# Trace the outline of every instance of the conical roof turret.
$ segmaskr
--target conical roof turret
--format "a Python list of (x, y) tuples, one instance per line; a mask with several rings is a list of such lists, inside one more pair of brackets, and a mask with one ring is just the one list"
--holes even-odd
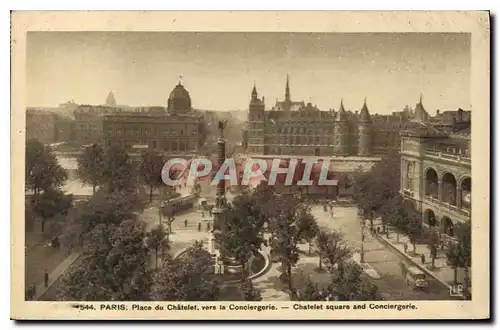
[(359, 120), (363, 122), (371, 122), (371, 117), (368, 110), (366, 98), (365, 97), (363, 106), (360, 112), (360, 115)]
[(343, 99), (341, 99), (341, 102), (339, 110), (337, 112), (336, 119), (337, 123), (339, 121), (347, 121), (347, 114), (344, 107), (343, 103)]

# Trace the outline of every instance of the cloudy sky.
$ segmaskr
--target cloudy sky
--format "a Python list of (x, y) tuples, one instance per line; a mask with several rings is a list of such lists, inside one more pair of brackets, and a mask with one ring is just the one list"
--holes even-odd
[(381, 34), (311, 33), (246, 33), (98, 32), (37, 32), (28, 34), (27, 53), (27, 106), (55, 106), (71, 99), (80, 104), (103, 104), (109, 91), (113, 91), (118, 104), (129, 105), (166, 105), (169, 94), (181, 75), (183, 83), (191, 94), (193, 106), (200, 109), (221, 110), (247, 109), (251, 90), (255, 81), (260, 96), (265, 96), (267, 109), (273, 106), (277, 98), (283, 99), (286, 75), (289, 73), (292, 99), (310, 101), (321, 109), (338, 108), (341, 97), (348, 109), (360, 109), (366, 96), (371, 112), (386, 113), (401, 109), (407, 104), (414, 106), (422, 93), (425, 107), (433, 115), (436, 109), (471, 109), (470, 98), (470, 36), (466, 34), (405, 34), (385, 33)]

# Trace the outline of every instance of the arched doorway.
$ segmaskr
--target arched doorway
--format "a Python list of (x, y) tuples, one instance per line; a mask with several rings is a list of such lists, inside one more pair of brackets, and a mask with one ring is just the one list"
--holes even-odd
[(443, 201), (452, 205), (456, 205), (456, 194), (457, 182), (453, 174), (452, 174), (448, 172), (443, 175), (442, 182), (442, 201)]
[(461, 191), (461, 196), (458, 196), (459, 199), (460, 197), (462, 208), (466, 209), (470, 209), (471, 207), (471, 177), (467, 177), (462, 180), (462, 181), (460, 185)]
[(428, 209), (424, 211), (424, 220), (426, 224), (430, 227), (436, 227), (438, 224), (435, 213), (432, 210)]
[(425, 194), (426, 196), (430, 196), (434, 198), (438, 198), (438, 175), (436, 171), (432, 168), (428, 168), (425, 173)]
[(445, 216), (442, 219), (442, 226), (443, 232), (444, 234), (449, 236), (452, 237), (454, 236), (454, 227), (453, 223), (449, 217)]

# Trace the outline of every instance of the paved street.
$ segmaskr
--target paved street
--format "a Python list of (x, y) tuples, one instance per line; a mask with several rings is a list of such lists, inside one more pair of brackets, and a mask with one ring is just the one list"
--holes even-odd
[[(448, 290), (435, 280), (429, 277), (429, 287), (424, 291), (412, 291), (407, 289), (399, 267), (399, 262), (403, 260), (402, 256), (390, 250), (377, 240), (370, 235), (368, 228), (365, 228), (365, 262), (369, 263), (379, 274), (381, 279), (371, 279), (378, 287), (385, 299), (396, 300), (409, 300), (413, 299), (426, 300), (449, 300), (450, 298)], [(357, 211), (356, 207), (335, 207), (333, 213), (333, 220), (330, 211), (324, 212), (323, 207), (319, 205), (313, 207), (313, 213), (321, 227), (341, 230), (344, 234), (345, 239), (356, 249), (360, 249), (361, 233), (360, 220), (357, 215)]]
[[(430, 286), (424, 291), (413, 291), (406, 288), (405, 282), (400, 272), (399, 262), (403, 260), (402, 256), (390, 250), (370, 235), (366, 228), (365, 237), (365, 261), (371, 265), (381, 277), (380, 279), (371, 279), (378, 287), (385, 300), (393, 300), (441, 300), (450, 299), (448, 290), (432, 278), (428, 278)], [(355, 207), (334, 207), (333, 220), (330, 212), (324, 212), (323, 207), (319, 205), (314, 205), (312, 212), (321, 227), (331, 229), (339, 229), (344, 233), (344, 237), (354, 249), (359, 249), (361, 240), (360, 230), (360, 221)], [(203, 240), (207, 246), (208, 234), (204, 223), (201, 232), (198, 231), (198, 224), (201, 219), (201, 211), (194, 210), (177, 216), (172, 224), (172, 232), (170, 236), (171, 246), (171, 254), (174, 255), (197, 240)], [(280, 263), (273, 263), (270, 269), (261, 277), (254, 280), (254, 284), (260, 289), (264, 300), (289, 300), (288, 295), (281, 290), (284, 286), (279, 282), (280, 268)], [(310, 276), (314, 280), (319, 282), (328, 281), (330, 276), (326, 273), (318, 273), (314, 270), (318, 267), (318, 257), (303, 254), (294, 270), (295, 275), (300, 273)], [(150, 206), (140, 216), (141, 220), (145, 222), (149, 231), (159, 223), (158, 207)], [(308, 244), (303, 244), (300, 248), (304, 251), (308, 251)], [(187, 227), (183, 224), (185, 219), (189, 220)]]

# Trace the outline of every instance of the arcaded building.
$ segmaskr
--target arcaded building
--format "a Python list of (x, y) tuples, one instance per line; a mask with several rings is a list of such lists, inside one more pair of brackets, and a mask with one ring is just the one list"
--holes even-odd
[(424, 226), (437, 228), (446, 237), (454, 237), (454, 228), (458, 223), (470, 221), (471, 209), (471, 158), (470, 117), (462, 118), (463, 111), (459, 109), (457, 118), (452, 125), (437, 123), (433, 125), (425, 125), (414, 129), (401, 132), (401, 194), (405, 197), (414, 201), (417, 207), (421, 211)]

